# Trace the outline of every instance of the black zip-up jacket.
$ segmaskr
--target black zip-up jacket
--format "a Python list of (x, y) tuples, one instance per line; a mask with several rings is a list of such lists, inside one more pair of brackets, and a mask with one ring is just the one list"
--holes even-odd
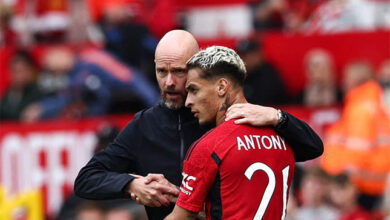
[[(150, 173), (162, 173), (172, 183), (179, 186), (182, 178), (181, 174), (182, 162), (187, 151), (191, 144), (205, 133), (207, 129), (199, 126), (198, 121), (186, 107), (178, 110), (172, 110), (168, 108), (161, 102), (158, 105), (143, 111), (137, 113), (132, 121), (128, 124), (108, 147), (94, 155), (92, 159), (80, 171), (75, 181), (74, 190), (77, 196), (88, 199), (105, 199), (130, 198), (129, 194), (124, 190), (129, 182), (135, 178), (128, 174), (133, 173), (144, 176)], [(315, 158), (319, 156), (323, 153), (323, 145), (321, 140), (318, 136), (307, 124), (291, 115), (286, 112), (287, 118), (286, 122), (281, 128), (274, 129), (289, 142), (294, 151), (296, 161), (303, 161)], [(161, 220), (173, 210), (174, 204), (169, 207), (165, 207), (153, 208), (145, 206), (149, 219), (154, 220)]]

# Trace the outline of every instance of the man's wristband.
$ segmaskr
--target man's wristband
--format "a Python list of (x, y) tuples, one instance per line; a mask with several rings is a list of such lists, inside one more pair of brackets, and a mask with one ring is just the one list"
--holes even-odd
[(275, 127), (276, 129), (280, 129), (286, 126), (288, 121), (287, 115), (283, 110), (279, 109), (277, 110), (278, 116), (278, 122), (276, 126)]

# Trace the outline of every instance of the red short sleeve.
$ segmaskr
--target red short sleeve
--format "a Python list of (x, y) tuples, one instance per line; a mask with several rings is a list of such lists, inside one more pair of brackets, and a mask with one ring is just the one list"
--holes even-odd
[(199, 212), (203, 210), (205, 200), (208, 193), (215, 179), (218, 169), (216, 162), (212, 159), (210, 150), (205, 143), (200, 142), (195, 147), (192, 152), (188, 159), (183, 162), (183, 171), (182, 173), (183, 177), (182, 182), (180, 188), (180, 194), (176, 204), (181, 207), (190, 211)]

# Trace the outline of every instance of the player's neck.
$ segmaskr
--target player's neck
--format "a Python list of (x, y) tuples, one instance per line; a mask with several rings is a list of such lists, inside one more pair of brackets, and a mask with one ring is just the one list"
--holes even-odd
[(240, 92), (236, 93), (230, 93), (226, 95), (225, 99), (216, 115), (216, 126), (217, 126), (225, 121), (226, 113), (227, 110), (231, 105), (241, 103), (247, 103), (247, 101), (245, 97), (243, 92)]

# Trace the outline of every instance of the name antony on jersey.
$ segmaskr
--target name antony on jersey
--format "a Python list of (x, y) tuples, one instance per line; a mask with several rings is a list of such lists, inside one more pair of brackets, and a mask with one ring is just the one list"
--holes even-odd
[(263, 148), (268, 150), (272, 149), (287, 150), (286, 147), (285, 142), (283, 138), (277, 135), (276, 136), (272, 135), (268, 136), (264, 135), (265, 136), (255, 135), (243, 135), (243, 137), (237, 136), (237, 142), (238, 150), (240, 151), (243, 149), (247, 151), (253, 149), (259, 149), (259, 150)]

